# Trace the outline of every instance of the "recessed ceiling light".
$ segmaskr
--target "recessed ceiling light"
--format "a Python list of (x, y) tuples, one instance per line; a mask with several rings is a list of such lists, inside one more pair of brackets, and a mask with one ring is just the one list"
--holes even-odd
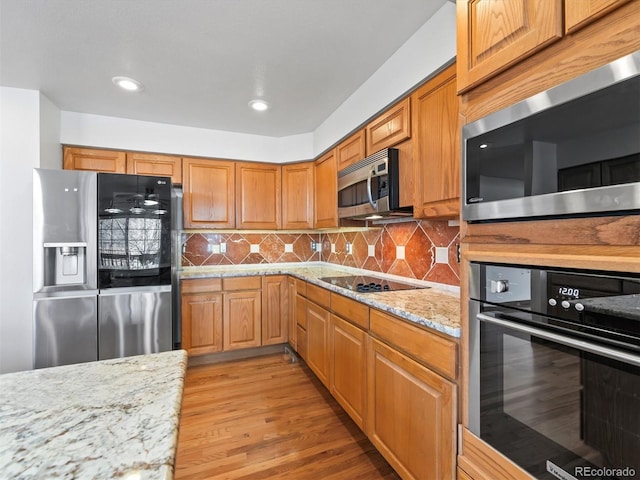
[(269, 105), (266, 101), (262, 100), (251, 100), (248, 105), (253, 109), (257, 111), (264, 111), (268, 109)]
[(128, 77), (120, 76), (116, 76), (112, 78), (112, 82), (116, 85), (125, 90), (130, 91), (141, 91), (143, 88), (142, 84), (134, 79)]

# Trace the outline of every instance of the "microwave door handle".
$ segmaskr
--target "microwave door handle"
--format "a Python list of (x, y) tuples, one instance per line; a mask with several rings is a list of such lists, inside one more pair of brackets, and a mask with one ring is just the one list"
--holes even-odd
[(377, 210), (377, 201), (375, 202), (373, 201), (372, 192), (372, 179), (375, 173), (375, 172), (372, 168), (367, 178), (367, 188), (368, 200), (370, 204), (374, 210)]
[(504, 328), (513, 330), (557, 343), (583, 351), (606, 357), (629, 365), (640, 366), (640, 357), (629, 353), (577, 339), (572, 338), (532, 327), (501, 319), (500, 319), (480, 313), (475, 316), (481, 321), (499, 326)]

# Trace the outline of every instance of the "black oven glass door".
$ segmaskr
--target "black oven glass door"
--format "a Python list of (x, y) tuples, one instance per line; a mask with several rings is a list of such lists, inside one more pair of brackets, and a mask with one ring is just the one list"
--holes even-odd
[(637, 355), (607, 348), (616, 358), (602, 354), (601, 347), (578, 340), (575, 346), (568, 346), (560, 335), (531, 327), (515, 324), (502, 314), (491, 312), (477, 315), (479, 338), (479, 423), (479, 437), (537, 478), (545, 479), (566, 478), (640, 478), (640, 369)]
[(99, 288), (103, 289), (107, 288), (158, 285), (167, 285), (171, 283), (171, 182), (169, 178), (163, 177), (111, 174), (98, 174), (98, 254)]

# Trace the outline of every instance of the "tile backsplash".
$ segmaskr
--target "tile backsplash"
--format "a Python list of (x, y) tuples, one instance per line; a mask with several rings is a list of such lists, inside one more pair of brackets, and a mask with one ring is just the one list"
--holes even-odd
[[(322, 261), (456, 286), (460, 286), (460, 269), (457, 261), (456, 246), (459, 241), (459, 227), (448, 225), (447, 221), (410, 221), (383, 225), (377, 228), (361, 229), (347, 229), (335, 232), (283, 233), (277, 231), (261, 233), (239, 231), (228, 233), (191, 231), (183, 233), (183, 245), (182, 266), (198, 266)], [(321, 252), (312, 251), (312, 242), (320, 242)]]

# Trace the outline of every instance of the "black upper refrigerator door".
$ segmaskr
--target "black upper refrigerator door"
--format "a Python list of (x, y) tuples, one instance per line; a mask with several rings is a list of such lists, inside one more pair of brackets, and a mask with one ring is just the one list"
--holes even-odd
[(171, 193), (172, 185), (169, 177), (160, 177), (133, 175), (98, 173), (98, 288), (103, 289), (108, 288), (171, 284)]

